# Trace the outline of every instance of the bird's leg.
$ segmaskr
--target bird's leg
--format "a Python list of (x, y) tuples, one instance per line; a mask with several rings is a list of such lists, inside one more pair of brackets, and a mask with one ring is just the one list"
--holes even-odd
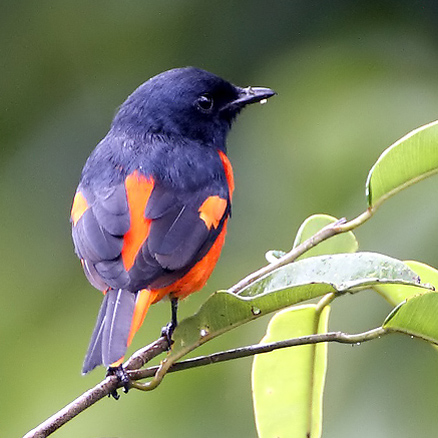
[(165, 337), (166, 337), (167, 341), (168, 341), (169, 349), (173, 342), (172, 339), (172, 335), (174, 331), (178, 324), (177, 318), (178, 302), (178, 298), (174, 297), (171, 297), (171, 320), (166, 326), (162, 328), (161, 335)]
[[(124, 393), (128, 393), (128, 392), (130, 388), (130, 380), (122, 364), (118, 365), (120, 366), (114, 367), (108, 367), (106, 376), (116, 376), (119, 382), (122, 383)], [(109, 396), (112, 396), (117, 401), (120, 397), (117, 391), (117, 389), (116, 389), (110, 393)]]

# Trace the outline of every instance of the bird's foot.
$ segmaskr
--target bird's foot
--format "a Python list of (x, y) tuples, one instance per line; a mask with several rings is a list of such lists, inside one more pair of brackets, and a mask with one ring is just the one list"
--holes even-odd
[[(131, 385), (130, 379), (122, 365), (120, 365), (116, 367), (108, 367), (106, 376), (116, 376), (119, 382), (122, 384), (124, 393), (128, 393), (129, 390)], [(112, 396), (117, 401), (120, 397), (116, 389), (115, 389), (107, 396), (111, 397)]]
[(168, 343), (168, 350), (170, 350), (171, 346), (173, 343), (172, 336), (176, 326), (173, 322), (169, 322), (167, 325), (162, 328), (161, 332), (161, 336), (166, 338), (166, 339)]
[(168, 349), (169, 351), (174, 341), (172, 339), (172, 335), (178, 324), (177, 316), (178, 304), (178, 298), (172, 296), (171, 301), (171, 322), (170, 322), (164, 327), (163, 327), (161, 332), (161, 336), (166, 338), (168, 343)]

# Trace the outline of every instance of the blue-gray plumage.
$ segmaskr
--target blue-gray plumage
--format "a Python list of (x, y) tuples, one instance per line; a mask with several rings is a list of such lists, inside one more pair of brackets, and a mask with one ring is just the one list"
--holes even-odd
[[(120, 362), (149, 305), (168, 294), (173, 302), (201, 288), (205, 283), (218, 259), (224, 240), (227, 220), (231, 212), (231, 199), (234, 186), (231, 165), (226, 156), (226, 138), (233, 120), (245, 105), (271, 97), (275, 92), (266, 88), (240, 88), (206, 71), (190, 67), (170, 70), (153, 77), (135, 90), (122, 105), (114, 118), (109, 131), (93, 151), (85, 164), (72, 208), (72, 232), (75, 249), (91, 284), (106, 293), (85, 360), (83, 370), (84, 374), (100, 364), (107, 366)], [(176, 314), (171, 318), (176, 324)]]

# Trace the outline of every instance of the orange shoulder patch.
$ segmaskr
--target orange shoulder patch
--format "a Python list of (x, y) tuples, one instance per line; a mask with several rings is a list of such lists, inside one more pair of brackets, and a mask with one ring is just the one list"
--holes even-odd
[(221, 151), (219, 151), (219, 155), (221, 159), (224, 169), (229, 188), (230, 198), (231, 200), (233, 195), (234, 187), (234, 177), (232, 167), (230, 162), (226, 154)]
[(227, 206), (227, 201), (219, 196), (209, 196), (203, 203), (198, 210), (200, 218), (204, 221), (208, 229), (211, 229), (212, 227), (217, 228), (223, 216)]
[(149, 234), (151, 220), (145, 218), (145, 209), (154, 186), (154, 182), (152, 178), (148, 178), (136, 171), (126, 177), (125, 184), (130, 217), (130, 227), (128, 231), (124, 236), (122, 251), (122, 258), (124, 266), (127, 271), (133, 266), (135, 258), (138, 252)]
[(73, 223), (73, 225), (77, 225), (76, 224), (88, 208), (88, 204), (87, 201), (83, 195), (79, 190), (75, 195), (71, 211), (71, 219)]

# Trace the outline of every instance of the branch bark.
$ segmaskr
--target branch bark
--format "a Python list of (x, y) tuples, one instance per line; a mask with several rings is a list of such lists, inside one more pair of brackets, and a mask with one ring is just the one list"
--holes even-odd
[[(363, 333), (352, 335), (340, 332), (331, 332), (323, 334), (310, 335), (272, 343), (266, 344), (258, 344), (225, 351), (182, 361), (174, 364), (169, 370), (170, 373), (198, 367), (274, 351), (279, 349), (302, 345), (307, 345), (325, 342), (334, 342), (348, 344), (359, 344), (392, 333), (380, 327)], [(45, 438), (92, 405), (111, 393), (116, 389), (122, 386), (115, 376), (109, 376), (93, 388), (87, 391), (37, 427), (26, 434), (23, 438)], [(132, 355), (124, 365), (130, 379), (134, 381), (154, 376), (159, 367), (152, 367), (142, 370), (136, 368), (140, 363), (144, 364), (166, 350), (168, 346), (166, 338), (160, 338), (148, 346), (141, 349)]]
[[(189, 359), (175, 363), (172, 367), (169, 368), (169, 373), (208, 365), (212, 364), (256, 355), (271, 352), (280, 349), (303, 345), (308, 345), (326, 342), (333, 342), (345, 344), (360, 344), (383, 336), (392, 333), (381, 327), (369, 331), (357, 334), (347, 334), (339, 331), (305, 336), (266, 344), (258, 344), (242, 347), (208, 355)], [(135, 371), (129, 373), (129, 377), (133, 380), (138, 380), (154, 376), (159, 367), (152, 367), (141, 370)]]
[[(45, 438), (82, 412), (106, 396), (107, 396), (122, 386), (116, 376), (108, 376), (100, 383), (80, 396), (35, 428), (27, 433), (23, 438)], [(145, 364), (152, 359), (162, 353), (168, 350), (168, 340), (164, 337), (160, 337), (159, 339), (137, 351), (125, 362), (124, 366), (127, 371), (141, 368)]]

